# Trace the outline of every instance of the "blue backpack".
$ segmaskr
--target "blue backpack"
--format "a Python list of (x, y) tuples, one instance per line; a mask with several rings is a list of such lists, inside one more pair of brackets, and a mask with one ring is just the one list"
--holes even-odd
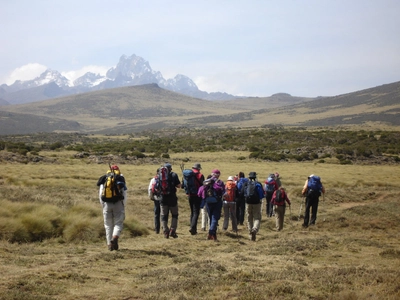
[(206, 192), (205, 203), (210, 203), (210, 204), (219, 202), (218, 201), (218, 197), (216, 192), (212, 184), (208, 186)]
[(186, 169), (182, 171), (183, 177), (183, 186), (181, 186), (185, 189), (185, 193), (189, 195), (197, 195), (198, 189), (197, 185), (196, 184), (196, 179), (197, 181), (196, 175), (192, 169)]
[(268, 177), (266, 183), (266, 191), (267, 193), (272, 194), (275, 190), (275, 179), (272, 177)]
[(308, 186), (307, 184), (308, 189), (308, 193), (309, 195), (311, 194), (320, 196), (322, 188), (322, 185), (320, 177), (314, 175), (308, 179)]

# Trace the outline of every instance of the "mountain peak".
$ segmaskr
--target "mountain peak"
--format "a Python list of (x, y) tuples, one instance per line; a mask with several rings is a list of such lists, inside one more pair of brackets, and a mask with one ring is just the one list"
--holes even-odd
[[(120, 58), (116, 66), (111, 68), (107, 71), (106, 76), (103, 76), (89, 72), (78, 78), (72, 83), (65, 77), (55, 70), (48, 69), (33, 80), (23, 81), (17, 81), (13, 84), (9, 86), (5, 85), (6, 94), (8, 94), (45, 85), (53, 82), (63, 90), (59, 93), (66, 95), (118, 87), (151, 84), (156, 84), (160, 87), (174, 92), (178, 92), (190, 96), (204, 99), (221, 100), (235, 97), (224, 93), (208, 93), (204, 91), (200, 91), (194, 81), (185, 75), (179, 74), (172, 79), (165, 80), (161, 73), (152, 69), (148, 61), (134, 54), (130, 56), (123, 54)], [(12, 96), (7, 96), (5, 99), (11, 103), (14, 103)], [(43, 99), (47, 99), (47, 95), (43, 95)], [(41, 99), (39, 94), (35, 98)]]

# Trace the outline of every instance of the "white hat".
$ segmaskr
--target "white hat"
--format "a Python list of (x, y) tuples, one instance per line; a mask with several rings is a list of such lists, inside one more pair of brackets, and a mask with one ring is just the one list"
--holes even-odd
[(229, 181), (233, 181), (234, 180), (233, 176), (229, 176), (227, 180)]

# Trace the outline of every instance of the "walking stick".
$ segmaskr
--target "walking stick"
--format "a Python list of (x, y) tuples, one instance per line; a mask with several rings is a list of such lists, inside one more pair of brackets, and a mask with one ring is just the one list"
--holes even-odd
[(302, 219), (301, 218), (301, 212), (303, 204), (302, 202), (300, 206), (300, 207), (298, 220)]

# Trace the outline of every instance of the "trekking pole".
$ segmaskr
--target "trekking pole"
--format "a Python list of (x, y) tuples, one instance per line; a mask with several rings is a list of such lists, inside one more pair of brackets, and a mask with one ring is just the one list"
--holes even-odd
[(302, 201), (300, 207), (299, 211), (299, 215), (298, 220), (302, 219), (301, 218), (301, 212), (303, 204)]

